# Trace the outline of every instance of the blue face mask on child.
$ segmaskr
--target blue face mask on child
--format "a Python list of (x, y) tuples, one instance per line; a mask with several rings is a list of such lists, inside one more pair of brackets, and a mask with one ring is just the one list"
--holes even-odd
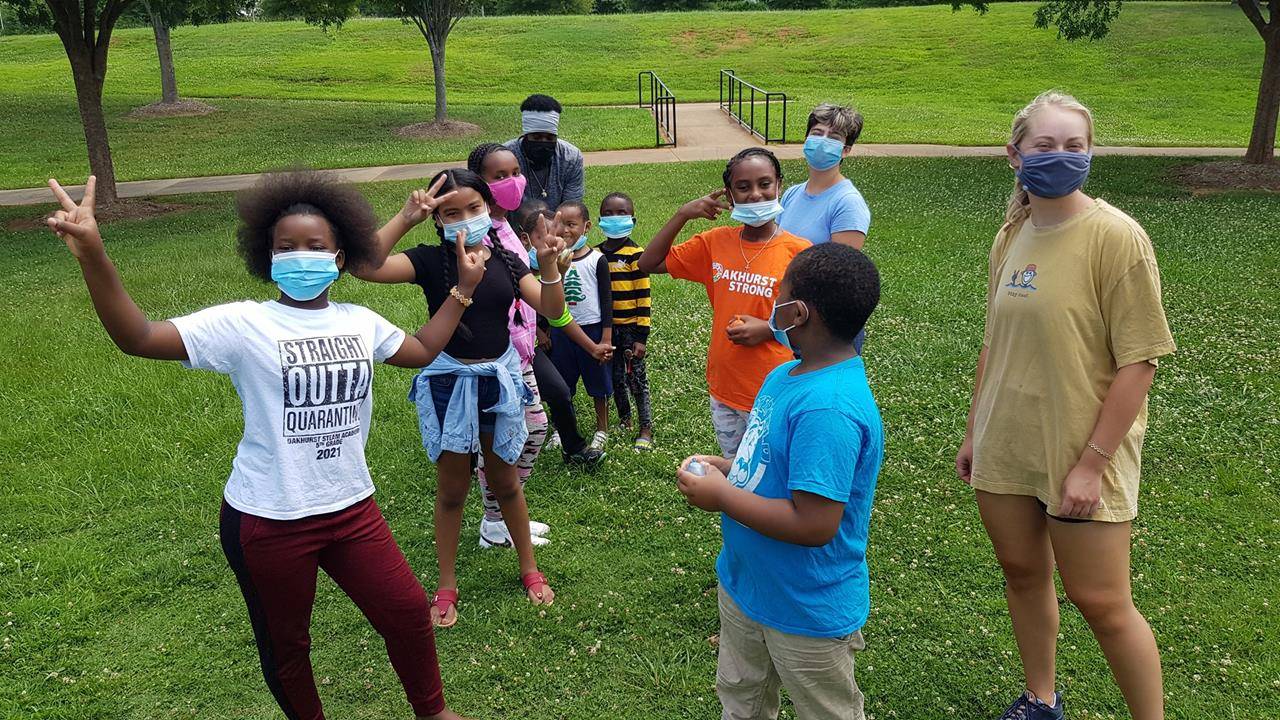
[(466, 230), (465, 246), (471, 247), (483, 242), (492, 226), (491, 219), (486, 209), (484, 213), (467, 219), (451, 223), (443, 224), (444, 239), (450, 243), (454, 243), (460, 230)]
[(588, 238), (585, 232), (575, 243), (571, 248), (572, 252), (577, 252), (587, 245)]
[(629, 237), (635, 225), (633, 216), (603, 216), (599, 218), (598, 225), (605, 237), (611, 239), (616, 239)]
[(775, 219), (783, 211), (780, 203), (775, 199), (752, 203), (735, 203), (732, 209), (731, 216), (735, 221), (754, 227), (760, 227)]
[(316, 251), (290, 251), (274, 254), (271, 259), (271, 277), (282, 293), (296, 301), (303, 302), (313, 300), (325, 291), (339, 276), (339, 270), (336, 263), (336, 253)]
[(820, 171), (829, 169), (839, 164), (843, 156), (844, 144), (837, 140), (823, 136), (809, 135), (806, 140), (803, 147), (803, 153), (810, 167)]
[(1030, 194), (1050, 199), (1063, 197), (1072, 193), (1084, 185), (1090, 171), (1092, 157), (1090, 153), (1068, 152), (1054, 152), (1032, 153), (1027, 155), (1017, 152), (1022, 164), (1016, 174), (1024, 189)]
[(793, 323), (786, 328), (780, 328), (777, 326), (776, 315), (778, 309), (789, 305), (803, 302), (798, 300), (793, 300), (779, 304), (775, 302), (773, 306), (767, 322), (768, 327), (773, 333), (775, 340), (789, 350), (793, 349), (792, 348), (787, 332), (796, 327), (797, 323)]
[(537, 256), (537, 251), (533, 247), (528, 249), (529, 264), (531, 269), (535, 271), (539, 270), (539, 262)]

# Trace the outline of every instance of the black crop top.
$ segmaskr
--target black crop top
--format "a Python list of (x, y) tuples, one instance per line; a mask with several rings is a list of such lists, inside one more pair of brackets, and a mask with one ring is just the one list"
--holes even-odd
[[(461, 321), (471, 332), (471, 339), (463, 339), (461, 329), (455, 332), (443, 351), (456, 359), (473, 360), (499, 358), (507, 349), (510, 343), (508, 321), (510, 309), (516, 297), (507, 265), (499, 255), (496, 249), (486, 262), (484, 275), (472, 296), (473, 302), (462, 314)], [(415, 282), (424, 292), (430, 315), (434, 315), (449, 296), (449, 289), (455, 284), (447, 278), (443, 254), (456, 252), (452, 246), (421, 244), (404, 252), (415, 268)], [(529, 269), (516, 261), (520, 277), (530, 274)]]

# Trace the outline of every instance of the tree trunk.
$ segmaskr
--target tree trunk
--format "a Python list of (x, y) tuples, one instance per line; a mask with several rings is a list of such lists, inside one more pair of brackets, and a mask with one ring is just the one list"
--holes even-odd
[(85, 135), (91, 173), (97, 177), (97, 202), (99, 206), (109, 205), (117, 199), (117, 192), (114, 169), (102, 105), (102, 81), (93, 70), (93, 61), (87, 49), (74, 43), (67, 44), (79, 110)]
[(435, 109), (435, 122), (444, 122), (447, 118), (447, 108), (445, 70), (445, 42), (442, 38), (439, 42), (429, 42), (430, 52), (433, 64)]
[(1280, 27), (1273, 28), (1269, 36), (1264, 35), (1265, 51), (1254, 121), (1250, 142), (1245, 157), (1245, 162), (1258, 164), (1270, 162), (1273, 158), (1277, 131), (1277, 121), (1280, 116)]
[(176, 103), (179, 99), (171, 49), (170, 28), (162, 17), (154, 12), (150, 12), (151, 19), (159, 61), (162, 90), (162, 103)]

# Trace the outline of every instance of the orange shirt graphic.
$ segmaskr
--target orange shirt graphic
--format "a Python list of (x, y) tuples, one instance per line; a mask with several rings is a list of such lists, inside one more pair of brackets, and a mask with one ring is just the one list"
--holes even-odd
[(716, 227), (695, 235), (687, 241), (672, 248), (666, 258), (666, 267), (672, 277), (698, 282), (704, 285), (713, 309), (713, 320), (706, 375), (710, 395), (726, 405), (748, 412), (767, 374), (779, 365), (794, 358), (792, 352), (773, 340), (749, 347), (731, 343), (726, 334), (727, 326), (734, 316), (739, 314), (768, 319), (778, 288), (790, 260), (812, 243), (787, 232), (780, 232), (767, 243), (743, 243), (740, 238), (742, 226)]

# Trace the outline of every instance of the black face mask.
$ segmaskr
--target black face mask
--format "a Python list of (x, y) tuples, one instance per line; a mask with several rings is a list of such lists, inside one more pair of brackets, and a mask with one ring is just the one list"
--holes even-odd
[(523, 153), (528, 160), (535, 165), (540, 166), (544, 166), (549, 165), (554, 155), (557, 144), (557, 141), (537, 141), (529, 140), (527, 137), (522, 139), (521, 146)]

